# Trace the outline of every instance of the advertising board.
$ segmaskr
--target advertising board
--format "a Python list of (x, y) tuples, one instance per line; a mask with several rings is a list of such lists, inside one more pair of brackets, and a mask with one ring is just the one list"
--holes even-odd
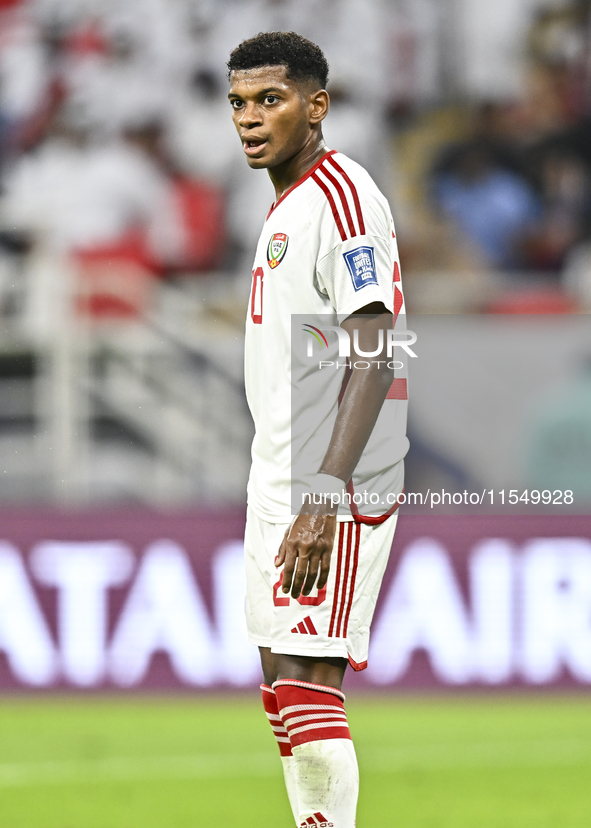
[[(244, 581), (242, 559), (243, 511), (176, 513), (125, 511), (108, 513), (13, 512), (0, 518), (0, 690), (204, 690), (255, 686), (261, 681), (257, 650), (247, 642), (243, 613)], [(401, 516), (374, 621), (368, 669), (346, 679), (349, 688), (580, 687), (591, 685), (591, 518), (567, 516)]]

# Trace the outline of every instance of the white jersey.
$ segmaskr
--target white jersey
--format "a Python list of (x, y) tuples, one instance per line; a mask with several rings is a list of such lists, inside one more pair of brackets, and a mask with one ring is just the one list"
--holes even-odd
[[(404, 306), (393, 221), (387, 201), (363, 167), (341, 154), (331, 150), (271, 207), (257, 246), (246, 326), (245, 361), (246, 394), (255, 425), (248, 493), (249, 505), (260, 518), (272, 523), (288, 522), (299, 509), (294, 508), (294, 490), (306, 492), (325, 455), (335, 421), (346, 361), (339, 362), (337, 337), (321, 335), (322, 326), (337, 326), (349, 315), (376, 301), (384, 304), (403, 324)], [(380, 504), (370, 506), (365, 503), (352, 511), (379, 516), (391, 510), (392, 502), (385, 500), (386, 493), (398, 494), (402, 490), (403, 462), (409, 444), (406, 438), (406, 375), (398, 372), (378, 420), (387, 424), (388, 437), (385, 451), (383, 439), (373, 441), (375, 428), (352, 478), (353, 489), (380, 493)], [(294, 336), (309, 334), (311, 328), (322, 336), (322, 358), (331, 368), (312, 371), (304, 356), (298, 356)], [(352, 519), (350, 507), (339, 509), (339, 519)]]

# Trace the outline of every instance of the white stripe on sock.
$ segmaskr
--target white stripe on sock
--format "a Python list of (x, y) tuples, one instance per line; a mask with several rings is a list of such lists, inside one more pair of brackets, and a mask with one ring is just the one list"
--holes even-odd
[(289, 731), (290, 737), (295, 735), (295, 734), (309, 730), (318, 729), (329, 727), (343, 727), (347, 726), (347, 723), (339, 722), (323, 722), (321, 723), (304, 725), (300, 727), (294, 728)]
[(336, 704), (327, 705), (309, 704), (304, 704), (300, 705), (294, 705), (283, 708), (280, 711), (280, 717), (283, 718), (286, 714), (294, 712), (300, 712), (312, 710), (344, 711), (342, 710), (344, 709)]
[(278, 734), (282, 734), (286, 733), (286, 728), (284, 727), (277, 727), (273, 726), (272, 729), (274, 733)]
[(320, 718), (325, 719), (334, 719), (338, 718), (347, 721), (346, 713), (344, 711), (340, 713), (335, 713), (311, 714), (295, 717), (290, 717), (285, 719), (284, 724), (285, 728), (289, 728), (295, 724)]

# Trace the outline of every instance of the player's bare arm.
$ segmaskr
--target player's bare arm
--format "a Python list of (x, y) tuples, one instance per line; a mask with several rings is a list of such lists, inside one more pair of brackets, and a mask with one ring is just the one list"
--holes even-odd
[[(370, 436), (392, 381), (392, 372), (386, 368), (387, 361), (385, 352), (372, 361), (369, 368), (352, 368), (351, 375), (340, 405), (327, 452), (318, 471), (348, 483)], [(276, 562), (277, 567), (284, 566), (283, 573), (282, 590), (296, 599), (300, 594), (309, 595), (314, 586), (321, 590), (327, 582), (336, 526), (337, 505), (328, 497), (320, 503), (305, 506), (283, 539)], [(386, 342), (386, 331), (392, 327), (392, 314), (381, 304), (375, 303), (354, 313), (341, 324), (353, 339), (353, 331), (357, 329), (361, 350), (375, 350), (380, 330), (384, 330), (383, 341)]]

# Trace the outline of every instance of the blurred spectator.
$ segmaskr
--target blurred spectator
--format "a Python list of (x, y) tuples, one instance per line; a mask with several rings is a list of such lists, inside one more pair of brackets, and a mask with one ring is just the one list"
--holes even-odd
[(591, 215), (591, 132), (585, 120), (576, 122), (565, 91), (561, 69), (554, 64), (537, 64), (530, 69), (521, 99), (507, 103), (489, 103), (482, 106), (475, 117), (472, 138), (445, 148), (434, 165), (432, 176), (435, 199), (444, 214), (453, 219), (466, 236), (477, 243), (490, 264), (495, 267), (550, 272), (560, 272), (571, 249), (588, 235)]
[(498, 268), (515, 268), (521, 264), (518, 250), (520, 237), (532, 228), (539, 214), (540, 205), (533, 190), (524, 178), (502, 166), (497, 159), (493, 148), (487, 142), (475, 141), (463, 146), (461, 150), (454, 153), (454, 157), (436, 171), (434, 179), (433, 189), (436, 202), (444, 214), (453, 221), (462, 234), (476, 244), (490, 266)]
[(77, 249), (110, 243), (135, 226), (144, 227), (151, 247), (160, 259), (174, 254), (178, 247), (178, 231), (172, 220), (171, 200), (166, 178), (149, 158), (130, 142), (115, 138), (101, 144), (93, 143), (87, 128), (76, 123), (63, 111), (56, 119), (46, 141), (33, 152), (21, 157), (7, 176), (2, 204), (3, 226), (20, 229), (42, 238), (52, 248), (63, 253)]
[(68, 82), (71, 103), (95, 130), (108, 134), (116, 133), (130, 124), (143, 122), (159, 117), (166, 107), (168, 90), (166, 80), (148, 58), (135, 34), (124, 29), (112, 33), (106, 53), (91, 52), (72, 62), (68, 71)]
[(28, 8), (28, 4), (13, 4), (16, 8), (1, 12), (0, 25), (0, 106), (5, 114), (13, 123), (29, 116), (40, 103), (46, 87), (48, 71), (48, 56), (44, 47), (40, 25)]
[(523, 250), (526, 263), (532, 270), (557, 271), (561, 269), (569, 252), (583, 237), (588, 226), (591, 207), (591, 187), (589, 172), (581, 161), (575, 155), (556, 150), (551, 150), (542, 154), (540, 162), (540, 188), (543, 206), (541, 216), (534, 230), (524, 239)]
[(557, 4), (550, 4), (539, 10), (534, 19), (529, 36), (529, 52), (538, 65), (543, 65), (552, 69), (559, 92), (564, 113), (571, 122), (584, 116), (587, 112), (590, 74), (589, 55), (590, 13), (591, 5), (588, 0), (572, 0)]
[(353, 107), (359, 107), (363, 110), (375, 110), (383, 114), (389, 97), (388, 60), (389, 17), (386, 5), (379, 0), (364, 0), (361, 15), (358, 0), (307, 0), (307, 4), (300, 2), (301, 10), (299, 24), (302, 34), (319, 43), (324, 51), (330, 67), (329, 90), (337, 91), (349, 101)]
[(217, 73), (202, 69), (196, 71), (181, 92), (174, 96), (168, 112), (167, 135), (166, 139), (169, 151), (181, 169), (191, 176), (230, 186), (235, 172), (235, 165), (243, 163), (241, 148), (231, 118), (230, 108), (226, 93), (226, 81), (222, 84)]
[(385, 125), (383, 117), (373, 106), (354, 105), (351, 98), (341, 89), (337, 88), (331, 91), (330, 113), (322, 129), (328, 146), (345, 154), (364, 166), (372, 175), (381, 180), (384, 188), (388, 183), (388, 172), (391, 158), (385, 143)]
[[(387, 63), (388, 103), (390, 115), (396, 117), (407, 115), (418, 107), (432, 104), (440, 97), (443, 90), (443, 78), (442, 65), (444, 61), (443, 45), (441, 32), (445, 25), (446, 9), (439, 0), (399, 0), (386, 6), (387, 53), (386, 58)], [(447, 57), (454, 59), (453, 53)]]
[[(162, 246), (169, 254), (160, 263), (169, 271), (180, 270), (198, 272), (214, 269), (222, 264), (224, 257), (225, 215), (225, 194), (223, 188), (215, 183), (215, 177), (211, 175), (210, 180), (188, 176), (175, 163), (168, 151), (163, 123), (156, 121), (126, 131), (126, 139), (144, 154), (167, 179), (169, 194), (169, 226), (174, 228), (175, 245)], [(207, 142), (204, 141), (203, 153), (207, 153)], [(199, 136), (195, 136), (195, 143), (199, 147)], [(226, 99), (226, 113), (229, 106)]]

